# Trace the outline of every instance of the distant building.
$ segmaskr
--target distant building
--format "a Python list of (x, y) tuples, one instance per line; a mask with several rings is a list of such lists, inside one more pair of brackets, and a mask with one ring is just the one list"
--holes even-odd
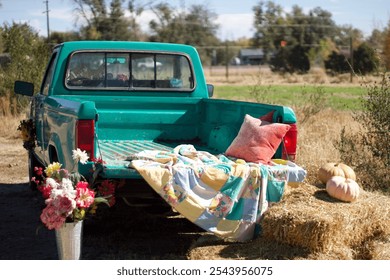
[(242, 65), (258, 65), (263, 64), (264, 60), (264, 53), (262, 49), (242, 49), (239, 51), (238, 58), (239, 58)]

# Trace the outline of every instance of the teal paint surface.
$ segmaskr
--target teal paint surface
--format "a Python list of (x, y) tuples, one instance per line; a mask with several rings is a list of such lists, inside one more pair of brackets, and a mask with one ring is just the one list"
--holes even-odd
[[(292, 109), (287, 107), (239, 101), (213, 99), (209, 97), (201, 61), (195, 48), (186, 45), (148, 42), (79, 41), (63, 43), (55, 47), (52, 62), (53, 71), (45, 78), (51, 80), (46, 93), (42, 90), (33, 100), (32, 118), (39, 123), (37, 154), (43, 162), (50, 163), (49, 149), (56, 151), (59, 160), (68, 168), (73, 167), (72, 150), (76, 148), (75, 138), (76, 124), (78, 120), (95, 120), (95, 158), (101, 157), (107, 162), (101, 176), (108, 178), (139, 178), (139, 174), (128, 166), (130, 156), (145, 149), (163, 149), (168, 150), (180, 144), (193, 144), (199, 150), (205, 150), (216, 154), (223, 153), (237, 134), (245, 115), (249, 114), (255, 118), (275, 110), (274, 121), (289, 123), (296, 123), (296, 118)], [(184, 55), (189, 59), (194, 79), (194, 89), (190, 91), (128, 90), (112, 90), (70, 89), (65, 86), (66, 69), (70, 55), (78, 51), (95, 52), (121, 52), (172, 53)], [(90, 176), (91, 164), (79, 168), (86, 177)], [(280, 158), (280, 150), (275, 156)]]

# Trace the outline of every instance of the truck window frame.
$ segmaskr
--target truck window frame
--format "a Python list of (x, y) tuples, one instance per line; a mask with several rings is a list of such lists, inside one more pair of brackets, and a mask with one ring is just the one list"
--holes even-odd
[(50, 88), (53, 78), (55, 67), (55, 62), (57, 58), (57, 51), (54, 51), (51, 57), (45, 72), (44, 78), (41, 85), (40, 93), (43, 95), (49, 95)]
[[(64, 87), (70, 90), (85, 91), (123, 91), (172, 92), (193, 92), (196, 87), (196, 81), (192, 62), (189, 56), (185, 53), (171, 52), (147, 51), (140, 51), (136, 50), (132, 51), (120, 50), (79, 50), (71, 53), (67, 60), (64, 81)], [(79, 81), (81, 85), (71, 85), (71, 68), (72, 58), (81, 54), (102, 55), (103, 65), (99, 65), (102, 71), (96, 75), (100, 75), (104, 73), (104, 77), (96, 79), (89, 79), (84, 86), (82, 79)], [(126, 72), (124, 76), (125, 83), (112, 86), (111, 76), (109, 76), (108, 65), (109, 67), (108, 59), (112, 57), (117, 54), (118, 58), (128, 59), (127, 64)], [(152, 71), (154, 77), (141, 80), (133, 75), (137, 73), (137, 65), (134, 65), (137, 57), (141, 58), (153, 57), (154, 64)], [(168, 70), (172, 70), (172, 76), (168, 75), (168, 79), (160, 79), (163, 67), (163, 63), (158, 59), (164, 59), (168, 61), (170, 59), (179, 61), (174, 62)], [(180, 79), (176, 79), (174, 75), (181, 75), (181, 71), (186, 72), (184, 78), (189, 80), (184, 82)], [(178, 70), (175, 68), (185, 68), (180, 64), (185, 64), (186, 70)], [(93, 83), (95, 80), (97, 83), (89, 87), (87, 83)], [(127, 81), (125, 76), (127, 76)]]

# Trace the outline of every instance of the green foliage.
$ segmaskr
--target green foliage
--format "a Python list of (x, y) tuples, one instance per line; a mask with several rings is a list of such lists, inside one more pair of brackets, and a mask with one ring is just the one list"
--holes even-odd
[(325, 67), (327, 71), (334, 75), (335, 74), (342, 73), (346, 73), (350, 71), (350, 65), (347, 60), (345, 56), (342, 54), (337, 53), (336, 51), (332, 51), (332, 52), (329, 56), (325, 61)]
[(265, 56), (265, 61), (268, 62), (274, 52), (279, 45), (281, 41), (285, 39), (284, 33), (283, 26), (285, 26), (286, 22), (283, 16), (283, 8), (271, 1), (265, 2), (261, 0), (258, 4), (253, 7), (254, 17), (254, 24), (255, 32), (252, 41), (254, 47), (258, 47), (262, 48)]
[(299, 45), (303, 47), (312, 47), (320, 45), (321, 41), (327, 38), (334, 37), (335, 30), (337, 27), (332, 19), (331, 13), (318, 7), (311, 10), (306, 14), (303, 11), (303, 9), (296, 5), (293, 6), (292, 12), (285, 12), (281, 6), (271, 1), (261, 1), (253, 8), (254, 14), (254, 26), (255, 32), (253, 40), (253, 46), (262, 48), (266, 54), (267, 61), (272, 58), (272, 54), (278, 50), (281, 42), (286, 41), (288, 46), (294, 46)]
[(390, 192), (390, 95), (390, 75), (384, 74), (381, 82), (367, 87), (367, 94), (361, 99), (363, 110), (354, 116), (355, 120), (361, 124), (362, 128), (359, 132), (351, 132), (345, 127), (341, 133), (340, 140), (334, 144), (341, 154), (341, 159), (354, 167), (359, 176), (364, 188), (369, 189), (381, 190), (386, 192)]
[(16, 114), (20, 112), (25, 106), (28, 101), (25, 97), (13, 95), (13, 88), (15, 80), (23, 80), (33, 82), (35, 89), (39, 89), (40, 85), (47, 63), (50, 50), (45, 41), (39, 37), (37, 33), (27, 24), (18, 24), (14, 23), (10, 26), (5, 24), (1, 31), (1, 36), (3, 44), (3, 48), (2, 52), (10, 54), (10, 62), (7, 64), (0, 67), (0, 96), (7, 96), (11, 99), (12, 109), (11, 113)]
[(328, 107), (329, 101), (332, 94), (326, 94), (324, 87), (320, 86), (316, 86), (313, 90), (307, 90), (309, 89), (303, 85), (301, 96), (305, 101), (304, 103), (299, 106), (301, 113), (303, 117), (299, 120), (302, 125), (310, 120), (316, 115)]
[(285, 72), (289, 72), (290, 67), (289, 66), (289, 51), (285, 48), (281, 48), (276, 54), (275, 56), (271, 58), (270, 63), (270, 69), (274, 72), (279, 72), (283, 73)]
[(390, 70), (390, 21), (389, 19), (388, 29), (387, 27), (387, 32), (386, 32), (383, 44), (383, 51), (384, 63), (387, 70)]
[(382, 49), (383, 46), (385, 41), (387, 31), (385, 28), (384, 30), (374, 29), (369, 37), (366, 41), (366, 42), (371, 48), (379, 50)]
[(219, 26), (213, 22), (216, 20), (216, 14), (208, 10), (206, 6), (200, 5), (192, 5), (188, 11), (182, 11), (176, 12), (175, 9), (166, 3), (159, 3), (153, 10), (159, 20), (153, 20), (150, 22), (151, 34), (150, 39), (151, 41), (172, 42), (195, 45), (198, 46), (209, 45), (213, 45), (218, 42), (216, 36), (216, 32)]
[(272, 71), (277, 72), (282, 72), (282, 73), (286, 72), (293, 73), (298, 72), (296, 73), (302, 74), (307, 73), (310, 69), (310, 63), (308, 55), (305, 49), (299, 45), (297, 45), (291, 48), (281, 48), (275, 56), (271, 59), (270, 63), (270, 67)]
[(79, 33), (77, 32), (58, 32), (54, 31), (50, 33), (50, 43), (53, 45), (68, 41), (76, 41), (81, 40), (81, 37)]
[(300, 45), (296, 45), (291, 51), (289, 56), (290, 72), (297, 72), (301, 74), (307, 73), (310, 69), (310, 63), (306, 49)]
[(212, 12), (204, 5), (193, 5), (189, 7), (188, 11), (182, 10), (177, 12), (176, 10), (167, 3), (160, 3), (154, 6), (153, 10), (157, 17), (157, 20), (152, 20), (149, 25), (151, 30), (150, 41), (169, 42), (187, 44), (197, 46), (200, 54), (204, 61), (207, 56), (211, 62), (212, 50), (208, 48), (202, 48), (202, 46), (214, 46), (219, 44), (216, 34), (218, 26), (215, 22), (216, 14)]
[[(362, 43), (353, 53), (353, 68), (354, 72), (359, 74), (364, 75), (371, 73), (378, 70), (379, 64), (379, 59), (375, 52), (373, 48), (366, 43)], [(325, 67), (329, 72), (333, 74), (346, 73), (350, 71), (352, 66), (350, 61), (342, 54), (333, 51), (325, 62)]]
[(375, 52), (375, 50), (367, 44), (363, 42), (353, 54), (354, 60), (354, 71), (357, 73), (364, 75), (371, 73), (377, 70), (379, 65), (379, 59)]
[(256, 84), (250, 87), (249, 93), (250, 97), (254, 99), (257, 103), (274, 104), (275, 104), (275, 98), (273, 98), (275, 93), (275, 90), (272, 85), (262, 85), (261, 80), (259, 79)]
[[(286, 104), (286, 102), (278, 103), (287, 106), (293, 106), (299, 109), (303, 117), (299, 120), (300, 124), (306, 123), (323, 110), (328, 107), (329, 100), (331, 96), (331, 94), (326, 93), (324, 87), (320, 86), (315, 86), (309, 88), (305, 86), (301, 86), (297, 91), (291, 91), (289, 96), (290, 104)], [(250, 87), (249, 95), (259, 103), (273, 104), (277, 104), (276, 100), (277, 101), (280, 94), (278, 87), (270, 85), (262, 85), (260, 79), (255, 86)]]
[(125, 0), (110, 0), (110, 9), (108, 9), (104, 0), (72, 0), (76, 5), (76, 11), (77, 15), (85, 20), (86, 24), (80, 28), (80, 34), (83, 39), (92, 40), (135, 40), (143, 38), (139, 26), (134, 19), (142, 14), (142, 8), (137, 6), (134, 0), (129, 1), (128, 6), (130, 13), (130, 17), (125, 17), (125, 10), (121, 7)]

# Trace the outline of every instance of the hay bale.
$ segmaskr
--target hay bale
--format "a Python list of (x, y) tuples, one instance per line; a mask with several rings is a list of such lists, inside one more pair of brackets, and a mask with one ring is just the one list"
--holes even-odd
[(326, 253), (320, 252), (310, 252), (310, 249), (280, 243), (275, 241), (271, 242), (263, 238), (259, 237), (251, 241), (243, 243), (225, 242), (221, 243), (221, 242), (216, 243), (215, 241), (206, 243), (194, 241), (194, 242), (187, 254), (187, 258), (193, 260), (275, 260), (352, 260), (354, 257), (354, 251), (350, 248), (340, 248), (340, 250)]
[(259, 237), (251, 241), (243, 243), (226, 242), (213, 240), (208, 237), (207, 241), (195, 242), (187, 254), (188, 259), (205, 260), (228, 259), (272, 259), (276, 260), (289, 259), (301, 260), (306, 259), (313, 260), (390, 259), (390, 197), (375, 193), (363, 191), (358, 200), (352, 203), (345, 203), (332, 198), (327, 194), (325, 189), (310, 185), (304, 184), (297, 188), (288, 187), (281, 201), (270, 206), (261, 223), (262, 233)]
[(294, 246), (299, 246), (307, 248), (313, 252), (320, 252), (325, 253), (335, 251), (343, 251), (349, 248), (360, 246), (366, 241), (376, 236), (385, 236), (390, 234), (390, 197), (374, 193), (367, 192), (363, 192), (357, 201), (352, 203), (345, 203), (332, 198), (327, 194), (325, 189), (321, 189), (315, 186), (307, 184), (299, 188), (290, 189), (286, 192), (281, 202), (273, 205), (266, 213), (261, 223), (262, 227), (262, 237), (266, 239), (288, 244)]
[(368, 242), (367, 241), (366, 247), (369, 257), (367, 258), (374, 260), (390, 260), (390, 235), (386, 237), (380, 237), (382, 238), (372, 240)]

